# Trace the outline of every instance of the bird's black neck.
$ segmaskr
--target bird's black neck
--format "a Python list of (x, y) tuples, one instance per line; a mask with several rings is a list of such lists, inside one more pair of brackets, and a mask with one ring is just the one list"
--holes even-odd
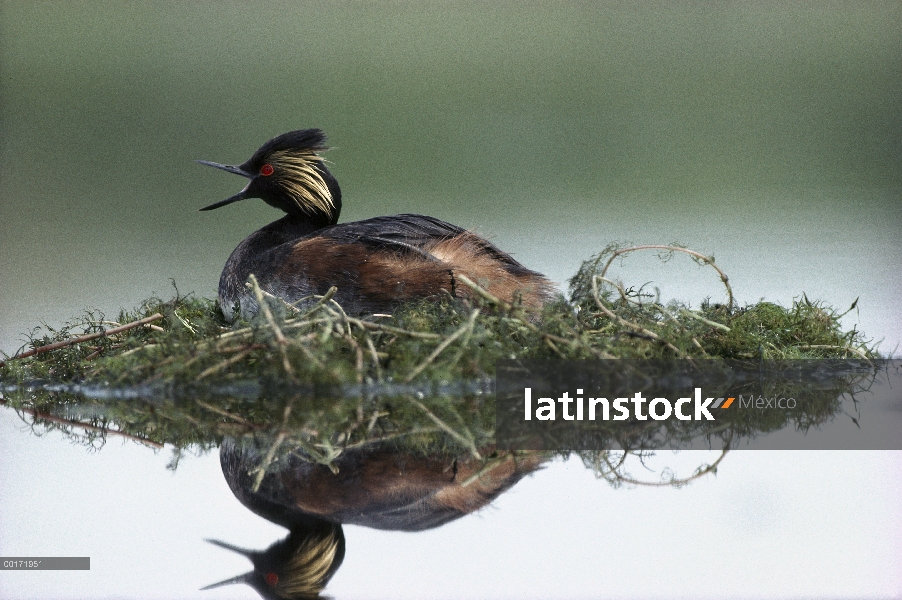
[(254, 235), (259, 235), (266, 238), (267, 244), (273, 246), (295, 240), (332, 224), (324, 221), (316, 221), (304, 216), (300, 216), (288, 214), (279, 219), (270, 223), (257, 231)]
[[(227, 264), (227, 270), (231, 264), (235, 269), (240, 265), (245, 267), (248, 273), (257, 273), (255, 261), (264, 259), (264, 253), (268, 251), (301, 238), (327, 226), (309, 219), (289, 214), (261, 228), (250, 235), (235, 249)], [(240, 284), (246, 279), (247, 273), (242, 273)]]
[(224, 476), (232, 492), (243, 505), (259, 516), (294, 532), (319, 529), (332, 522), (317, 515), (310, 514), (298, 508), (291, 495), (277, 474), (269, 474), (263, 479), (259, 490), (253, 491), (254, 481), (250, 474), (250, 470), (259, 466), (262, 459), (256, 447), (242, 447), (233, 440), (225, 439), (220, 451), (220, 461)]

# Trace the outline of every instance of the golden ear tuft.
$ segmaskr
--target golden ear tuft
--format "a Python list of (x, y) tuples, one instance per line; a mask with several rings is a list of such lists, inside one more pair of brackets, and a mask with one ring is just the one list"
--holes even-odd
[(280, 184), (293, 201), (297, 208), (306, 213), (319, 212), (330, 218), (335, 217), (335, 203), (330, 190), (319, 167), (322, 163), (322, 158), (312, 150), (284, 150), (273, 152), (269, 158), (270, 162), (278, 167), (275, 172)]
[(304, 598), (317, 596), (323, 589), (328, 579), (328, 575), (337, 557), (340, 541), (333, 528), (325, 535), (321, 537), (312, 537), (304, 541), (294, 552), (288, 561), (275, 587), (275, 591), (282, 596), (288, 598)]

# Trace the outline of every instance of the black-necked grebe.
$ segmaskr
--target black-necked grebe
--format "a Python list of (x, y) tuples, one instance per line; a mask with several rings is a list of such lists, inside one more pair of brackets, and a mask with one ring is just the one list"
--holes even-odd
[(325, 166), (318, 152), (326, 150), (324, 132), (315, 128), (282, 134), (265, 143), (245, 162), (237, 167), (204, 161), (197, 161), (250, 179), (241, 192), (200, 210), (210, 210), (247, 198), (259, 198), (288, 214), (248, 236), (232, 253), (224, 267), (219, 284), (219, 299), (225, 317), (232, 321), (239, 313), (246, 317), (258, 312), (257, 300), (244, 283), (254, 273), (262, 289), (290, 303), (337, 288), (335, 298), (347, 312), (359, 314), (385, 312), (406, 301), (447, 295), (470, 298), (472, 290), (456, 280), (461, 273), (504, 300), (521, 299), (525, 307), (535, 309), (553, 297), (553, 286), (544, 276), (527, 268), (483, 238), (454, 225), (427, 216), (412, 214), (379, 217), (337, 225), (342, 202), (338, 183)]
[[(348, 449), (335, 459), (332, 468), (302, 458), (303, 449), (291, 452), (257, 482), (254, 474), (262, 468), (268, 446), (255, 441), (226, 439), (221, 446), (220, 459), (225, 480), (238, 500), (255, 514), (290, 530), (288, 537), (264, 551), (251, 551), (219, 541), (208, 540), (217, 545), (243, 554), (253, 562), (253, 571), (203, 588), (207, 589), (235, 583), (247, 583), (267, 599), (317, 598), (342, 563), (345, 553), (344, 523), (382, 530), (416, 532), (434, 529), (485, 507), (527, 475), (543, 467), (550, 457), (540, 452), (502, 455), (486, 464), (482, 459), (458, 459), (400, 451), (396, 448), (372, 447)], [(495, 447), (488, 446), (479, 450), (491, 453)]]

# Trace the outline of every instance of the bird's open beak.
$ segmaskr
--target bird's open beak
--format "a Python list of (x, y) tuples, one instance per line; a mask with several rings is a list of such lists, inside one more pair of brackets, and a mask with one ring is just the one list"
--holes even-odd
[[(253, 175), (236, 166), (219, 164), (214, 162), (202, 160), (197, 160), (196, 162), (219, 169), (251, 179)], [(224, 200), (215, 203), (198, 210), (205, 211), (212, 210), (247, 198), (247, 187), (240, 192)]]
[[(249, 583), (254, 572), (250, 572), (234, 577), (201, 588), (201, 590), (207, 590), (228, 585), (243, 583)], [(205, 541), (243, 555), (250, 559), (256, 552), (242, 548), (217, 540), (208, 539)]]

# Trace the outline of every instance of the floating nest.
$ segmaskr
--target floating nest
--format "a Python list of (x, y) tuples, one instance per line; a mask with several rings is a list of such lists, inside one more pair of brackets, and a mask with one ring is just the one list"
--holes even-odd
[[(485, 455), (494, 445), (494, 368), (499, 359), (713, 358), (718, 359), (878, 359), (880, 354), (858, 330), (843, 331), (838, 310), (803, 296), (788, 307), (766, 302), (738, 307), (727, 277), (712, 258), (679, 246), (610, 246), (584, 264), (570, 281), (570, 296), (551, 303), (538, 315), (491, 295), (475, 281), (459, 278), (474, 291), (475, 302), (448, 297), (401, 306), (390, 315), (350, 316), (332, 299), (335, 289), (300, 303), (303, 311), (263, 292), (252, 277), (248, 283), (260, 302), (260, 313), (250, 321), (226, 323), (215, 301), (177, 294), (170, 301), (153, 298), (113, 320), (92, 311), (56, 330), (44, 324), (27, 334), (28, 342), (18, 353), (0, 362), (0, 402), (17, 410), (36, 430), (60, 429), (78, 441), (95, 446), (114, 433), (158, 448), (170, 443), (175, 449), (173, 466), (185, 449), (203, 450), (220, 445), (224, 436), (269, 435), (275, 444), (327, 465), (347, 449), (392, 444), (414, 452)], [(654, 295), (612, 279), (608, 272), (614, 261), (637, 251), (652, 251), (665, 261), (680, 253), (715, 272), (726, 292), (721, 302), (706, 300), (697, 308), (678, 302), (663, 303)]]

